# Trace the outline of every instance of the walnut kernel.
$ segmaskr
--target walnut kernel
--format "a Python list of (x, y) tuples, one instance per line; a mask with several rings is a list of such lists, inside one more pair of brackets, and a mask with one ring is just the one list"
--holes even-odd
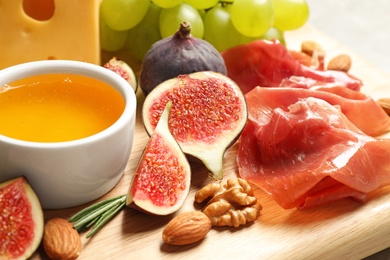
[(230, 226), (237, 227), (256, 220), (262, 207), (257, 201), (257, 199), (254, 195), (251, 187), (248, 182), (240, 178), (230, 178), (225, 184), (215, 183), (209, 184), (198, 191), (195, 195), (195, 200), (197, 203), (201, 203), (207, 200), (208, 201), (203, 211), (210, 219), (213, 226)]

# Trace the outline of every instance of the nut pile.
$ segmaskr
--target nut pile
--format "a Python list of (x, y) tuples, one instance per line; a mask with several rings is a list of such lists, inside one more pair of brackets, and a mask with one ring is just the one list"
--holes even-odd
[[(316, 69), (324, 69), (325, 56), (325, 52), (321, 45), (313, 41), (304, 41), (301, 45), (301, 52), (311, 57), (311, 64), (310, 66)], [(327, 66), (327, 70), (334, 70), (339, 71), (348, 72), (351, 67), (352, 63), (351, 57), (346, 54), (340, 54), (330, 59)]]
[(256, 220), (262, 207), (253, 194), (252, 188), (247, 181), (239, 178), (229, 178), (226, 183), (210, 183), (195, 193), (195, 200), (198, 204), (208, 201), (203, 211), (193, 211), (181, 213), (173, 218), (166, 226), (163, 231), (162, 236), (164, 242), (173, 245), (185, 245), (197, 242), (204, 239), (213, 226), (224, 226), (237, 227)]
[(207, 185), (195, 193), (195, 201), (198, 203), (202, 203), (208, 200), (208, 201), (202, 212), (209, 217), (213, 226), (230, 226), (237, 227), (256, 220), (262, 207), (253, 194), (252, 188), (247, 181), (240, 178), (229, 178), (226, 183), (212, 183)]

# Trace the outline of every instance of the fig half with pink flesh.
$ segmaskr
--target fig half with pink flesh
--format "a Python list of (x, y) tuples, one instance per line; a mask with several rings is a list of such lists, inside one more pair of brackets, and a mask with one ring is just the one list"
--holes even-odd
[(118, 57), (113, 57), (113, 58), (103, 65), (103, 67), (112, 71), (116, 73), (126, 80), (136, 93), (138, 87), (135, 74), (131, 67), (125, 62), (124, 61), (117, 58)]
[(150, 138), (144, 150), (131, 182), (126, 201), (126, 205), (137, 209), (144, 212), (156, 215), (167, 215), (175, 212), (183, 205), (188, 195), (190, 189), (191, 169), (188, 160), (169, 130), (168, 123), (169, 112), (172, 106), (172, 102), (167, 102), (164, 106), (164, 110), (153, 134)]
[(167, 80), (157, 86), (145, 99), (143, 106), (142, 116), (146, 131), (151, 135), (154, 130), (167, 102), (172, 101), (173, 105), (170, 113), (169, 122), (169, 127), (172, 134), (185, 154), (195, 157), (201, 160), (211, 173), (212, 178), (218, 180), (223, 179), (223, 162), (225, 151), (235, 142), (242, 131), (247, 121), (248, 113), (245, 98), (238, 85), (225, 75), (216, 72), (206, 71), (202, 71), (184, 75), (180, 75), (175, 78)]
[(0, 186), (0, 259), (27, 259), (33, 254), (40, 244), (43, 235), (44, 223), (44, 219), (41, 205), (36, 194), (24, 177), (20, 177), (1, 183)]

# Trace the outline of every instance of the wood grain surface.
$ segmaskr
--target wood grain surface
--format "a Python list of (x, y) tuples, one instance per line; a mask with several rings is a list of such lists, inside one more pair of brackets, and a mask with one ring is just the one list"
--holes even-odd
[[(314, 209), (306, 210), (284, 210), (259, 189), (254, 190), (263, 207), (260, 217), (253, 223), (237, 229), (229, 228), (213, 228), (204, 240), (188, 246), (172, 246), (162, 243), (162, 229), (173, 216), (152, 216), (127, 208), (120, 213), (91, 239), (86, 239), (82, 232), (83, 250), (79, 259), (182, 259), (348, 259), (360, 259), (373, 254), (390, 246), (390, 187), (385, 187), (370, 194), (367, 204), (360, 204), (350, 200), (344, 200)], [(289, 48), (299, 50), (301, 42), (305, 40), (314, 40), (321, 44), (329, 58), (337, 54), (346, 53), (352, 56), (353, 64), (350, 73), (362, 79), (365, 85), (362, 91), (369, 94), (375, 99), (382, 97), (390, 97), (390, 77), (350, 52), (346, 46), (342, 46), (317, 30), (309, 25), (285, 35)], [(143, 94), (138, 90), (138, 109), (135, 139), (130, 160), (122, 178), (116, 187), (101, 199), (107, 198), (126, 193), (143, 149), (148, 139), (143, 127), (140, 112), (143, 100)], [(194, 202), (194, 192), (209, 182), (207, 170), (200, 163), (193, 163), (191, 191), (180, 212), (201, 209)], [(238, 145), (234, 145), (227, 152), (224, 159), (224, 169), (225, 179), (236, 176), (237, 172), (235, 153)], [(59, 210), (45, 210), (45, 220), (55, 217), (69, 218), (73, 214), (87, 205)], [(47, 259), (41, 246), (32, 259)]]

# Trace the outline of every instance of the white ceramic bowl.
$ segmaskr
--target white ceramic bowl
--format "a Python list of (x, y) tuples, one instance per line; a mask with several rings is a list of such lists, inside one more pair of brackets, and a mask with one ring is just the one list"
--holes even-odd
[(136, 99), (134, 91), (122, 77), (100, 66), (77, 61), (47, 60), (26, 63), (0, 70), (0, 86), (22, 78), (34, 75), (52, 73), (70, 73), (93, 77), (109, 84), (121, 93), (125, 100), (125, 108), (123, 113), (115, 123), (101, 132), (91, 136), (73, 141), (49, 143), (32, 142), (19, 140), (0, 135), (0, 182), (23, 175), (26, 177), (38, 196), (44, 209), (66, 208), (89, 202), (103, 195), (112, 189), (119, 181), (128, 162), (132, 147), (135, 126), (136, 108)]

